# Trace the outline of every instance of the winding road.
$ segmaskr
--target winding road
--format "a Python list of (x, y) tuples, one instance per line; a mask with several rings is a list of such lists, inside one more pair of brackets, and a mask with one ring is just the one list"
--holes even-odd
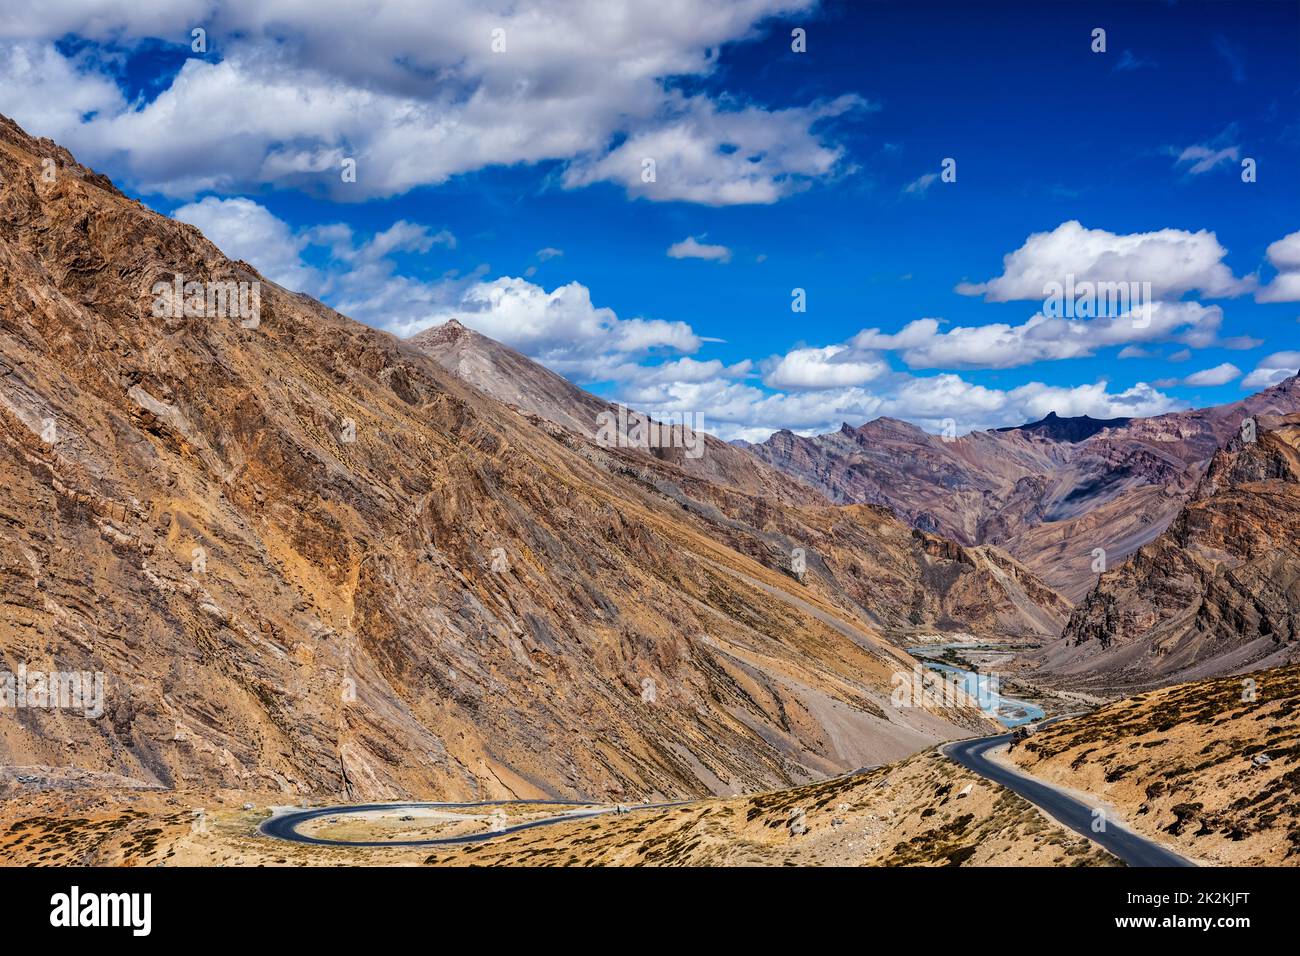
[[(294, 842), (324, 846), (365, 847), (412, 847), (465, 844), (481, 842), (524, 830), (618, 812), (617, 806), (576, 801), (541, 800), (505, 800), (468, 803), (385, 803), (327, 807), (296, 810), (274, 815), (258, 827), (262, 834)], [(518, 804), (587, 807), (591, 809), (532, 820), (499, 829), (450, 837), (415, 840), (383, 840), (369, 841), (337, 840), (303, 835), (296, 828), (310, 820), (327, 816), (340, 816), (357, 813), (429, 809), (456, 811)], [(626, 810), (662, 809), (681, 805), (685, 800), (671, 803), (629, 805)]]
[(1011, 733), (951, 743), (943, 746), (941, 752), (959, 765), (1017, 794), (1034, 804), (1059, 823), (1097, 843), (1131, 867), (1190, 867), (1194, 864), (1157, 843), (1139, 835), (1115, 822), (1107, 820), (1103, 832), (1093, 832), (1093, 808), (1052, 785), (1016, 771), (990, 758), (989, 751), (1009, 743), (1012, 738)]
[[(382, 803), (302, 809), (280, 813), (264, 821), (258, 829), (262, 834), (294, 842), (323, 846), (374, 847), (416, 847), (478, 843), (528, 829), (618, 812), (619, 807), (578, 801), (536, 800), (506, 800), (465, 803)], [(1011, 742), (1011, 733), (948, 743), (940, 748), (941, 753), (963, 767), (1023, 797), (1064, 826), (1097, 843), (1131, 867), (1188, 867), (1196, 865), (1161, 845), (1109, 820), (1102, 832), (1093, 832), (1093, 807), (1053, 785), (1021, 773), (990, 758), (989, 752)], [(433, 839), (356, 841), (321, 838), (300, 833), (297, 828), (308, 821), (322, 817), (369, 812), (394, 812), (426, 809), (458, 811), (522, 804), (581, 808), (570, 812), (531, 820), (496, 830)], [(624, 812), (680, 807), (689, 800), (668, 803), (630, 805)]]

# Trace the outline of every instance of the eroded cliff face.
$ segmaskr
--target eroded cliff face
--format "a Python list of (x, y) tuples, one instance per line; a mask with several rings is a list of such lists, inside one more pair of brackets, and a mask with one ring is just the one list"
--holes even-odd
[(1257, 434), (1232, 438), (1214, 456), (1190, 498), (1165, 531), (1119, 567), (1106, 573), (1072, 615), (1060, 643), (1045, 656), (1050, 670), (1099, 685), (1126, 688), (1247, 670), (1291, 661), (1300, 651), (1300, 438), (1300, 415), (1259, 418)]
[[(730, 792), (795, 783), (899, 756), (987, 725), (977, 711), (891, 706), (891, 676), (915, 663), (887, 641), (864, 605), (877, 578), (865, 572), (853, 593), (826, 574), (794, 575), (789, 558), (797, 541), (814, 555), (872, 540), (870, 526), (827, 506), (785, 512), (761, 494), (716, 486), (661, 460), (595, 444), (473, 391), (415, 347), (350, 320), (227, 259), (195, 230), (131, 202), (56, 146), (0, 120), (0, 670), (86, 671), (105, 675), (104, 716), (95, 720), (62, 708), (22, 707), (0, 718), (0, 758), (18, 775), (188, 788), (276, 789), (293, 794), (443, 798), (561, 795), (614, 799)], [(257, 317), (157, 314), (155, 284), (184, 281), (260, 283)], [(913, 554), (909, 529), (889, 521)]]

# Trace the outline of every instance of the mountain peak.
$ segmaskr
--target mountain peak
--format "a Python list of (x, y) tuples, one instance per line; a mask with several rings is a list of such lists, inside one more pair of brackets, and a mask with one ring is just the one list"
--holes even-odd
[(454, 318), (438, 325), (432, 326), (412, 336), (410, 341), (422, 346), (439, 345), (447, 345), (458, 341), (462, 336), (472, 331)]
[(1082, 441), (1108, 428), (1120, 428), (1131, 422), (1130, 418), (1097, 419), (1087, 415), (1064, 417), (1051, 410), (1040, 420), (1022, 425), (997, 428), (997, 432), (1024, 431), (1057, 441), (1074, 443)]

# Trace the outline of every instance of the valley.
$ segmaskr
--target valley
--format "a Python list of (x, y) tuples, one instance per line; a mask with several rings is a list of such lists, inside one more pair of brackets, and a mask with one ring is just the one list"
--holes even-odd
[[(1139, 418), (1061, 417), (947, 438), (889, 417), (811, 437), (780, 430), (763, 443), (730, 442), (608, 402), (453, 318), (404, 340), (351, 319), (227, 256), (194, 227), (151, 211), (57, 145), (0, 119), (0, 671), (90, 677), (101, 698), (93, 708), (26, 691), (0, 721), (0, 853), (6, 863), (57, 865), (944, 865), (1293, 864), (1300, 587), (1300, 379), (1294, 376), (1230, 405)], [(188, 291), (191, 276), (200, 289), (241, 289), (256, 315), (156, 307), (157, 289)], [(1128, 831), (1099, 840), (1078, 821), (1104, 805)]]

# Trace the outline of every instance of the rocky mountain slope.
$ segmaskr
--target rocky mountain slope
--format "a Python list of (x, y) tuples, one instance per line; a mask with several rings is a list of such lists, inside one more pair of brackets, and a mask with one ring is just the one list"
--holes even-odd
[[(413, 335), (409, 341), (435, 359), (446, 370), (479, 391), (521, 411), (541, 417), (588, 438), (597, 438), (601, 414), (618, 413), (618, 407), (584, 390), (526, 356), (453, 320)], [(708, 434), (690, 432), (689, 437), (704, 443), (700, 455), (688, 454), (680, 425), (676, 425), (672, 439), (641, 450), (650, 456), (675, 465), (691, 475), (784, 503), (825, 504), (824, 496), (800, 481), (759, 463), (754, 457)], [(633, 411), (627, 414), (644, 421), (646, 417)]]
[[(919, 633), (958, 631), (994, 639), (1039, 640), (1058, 635), (1071, 604), (1003, 551), (989, 546), (964, 548), (940, 537), (907, 528), (886, 509), (859, 506), (830, 508), (821, 494), (715, 437), (703, 434), (704, 452), (698, 459), (682, 455), (680, 448), (628, 449), (628, 460), (639, 462), (649, 482), (672, 489), (690, 511), (705, 514), (723, 513), (728, 522), (717, 530), (729, 544), (772, 568), (789, 570), (806, 587), (824, 587), (828, 601), (848, 600), (848, 608), (864, 611), (870, 621), (902, 643)], [(617, 411), (616, 407), (502, 344), (453, 320), (415, 335), (409, 340), (462, 380), (518, 410), (562, 427), (564, 439), (577, 448), (587, 447), (596, 436), (597, 416)], [(797, 572), (796, 548), (802, 551), (803, 572)]]
[(1104, 549), (1108, 566), (1114, 566), (1165, 529), (1194, 487), (1214, 451), (1238, 429), (1244, 417), (1300, 411), (1300, 378), (1295, 377), (1235, 404), (1141, 419), (1065, 419), (1054, 416), (1019, 428), (977, 432), (946, 440), (902, 421), (884, 418), (829, 434), (806, 438), (784, 430), (747, 449), (765, 462), (823, 491), (832, 501), (873, 503), (888, 507), (913, 526), (966, 544), (996, 544), (1073, 602), (1081, 599), (1096, 582), (1096, 548)]
[(1264, 416), (1217, 451), (1190, 498), (1165, 531), (1119, 567), (1107, 572), (1071, 616), (1062, 638), (1041, 655), (1040, 665), (1071, 684), (1100, 684), (1115, 690), (1257, 669), (1300, 658), (1300, 413), (1277, 418)]
[[(916, 663), (881, 635), (887, 618), (982, 614), (992, 625), (1011, 603), (980, 594), (978, 563), (868, 507), (778, 506), (771, 496), (715, 484), (635, 449), (601, 448), (583, 436), (506, 407), (457, 380), (421, 350), (266, 281), (245, 263), (230, 261), (196, 231), (131, 201), (56, 145), (0, 120), (0, 671), (102, 673), (106, 692), (100, 718), (54, 707), (25, 707), (0, 724), (0, 758), (10, 790), (98, 785), (257, 789), (352, 798), (570, 796), (621, 800), (743, 791), (797, 783), (907, 755), (934, 741), (983, 730), (988, 724), (974, 708), (892, 707), (892, 676)], [(211, 300), (175, 315), (156, 306), (175, 281), (260, 283), (255, 317), (213, 315)], [(793, 548), (808, 549), (808, 573), (792, 572)], [(919, 569), (945, 585), (943, 595), (918, 583)]]

